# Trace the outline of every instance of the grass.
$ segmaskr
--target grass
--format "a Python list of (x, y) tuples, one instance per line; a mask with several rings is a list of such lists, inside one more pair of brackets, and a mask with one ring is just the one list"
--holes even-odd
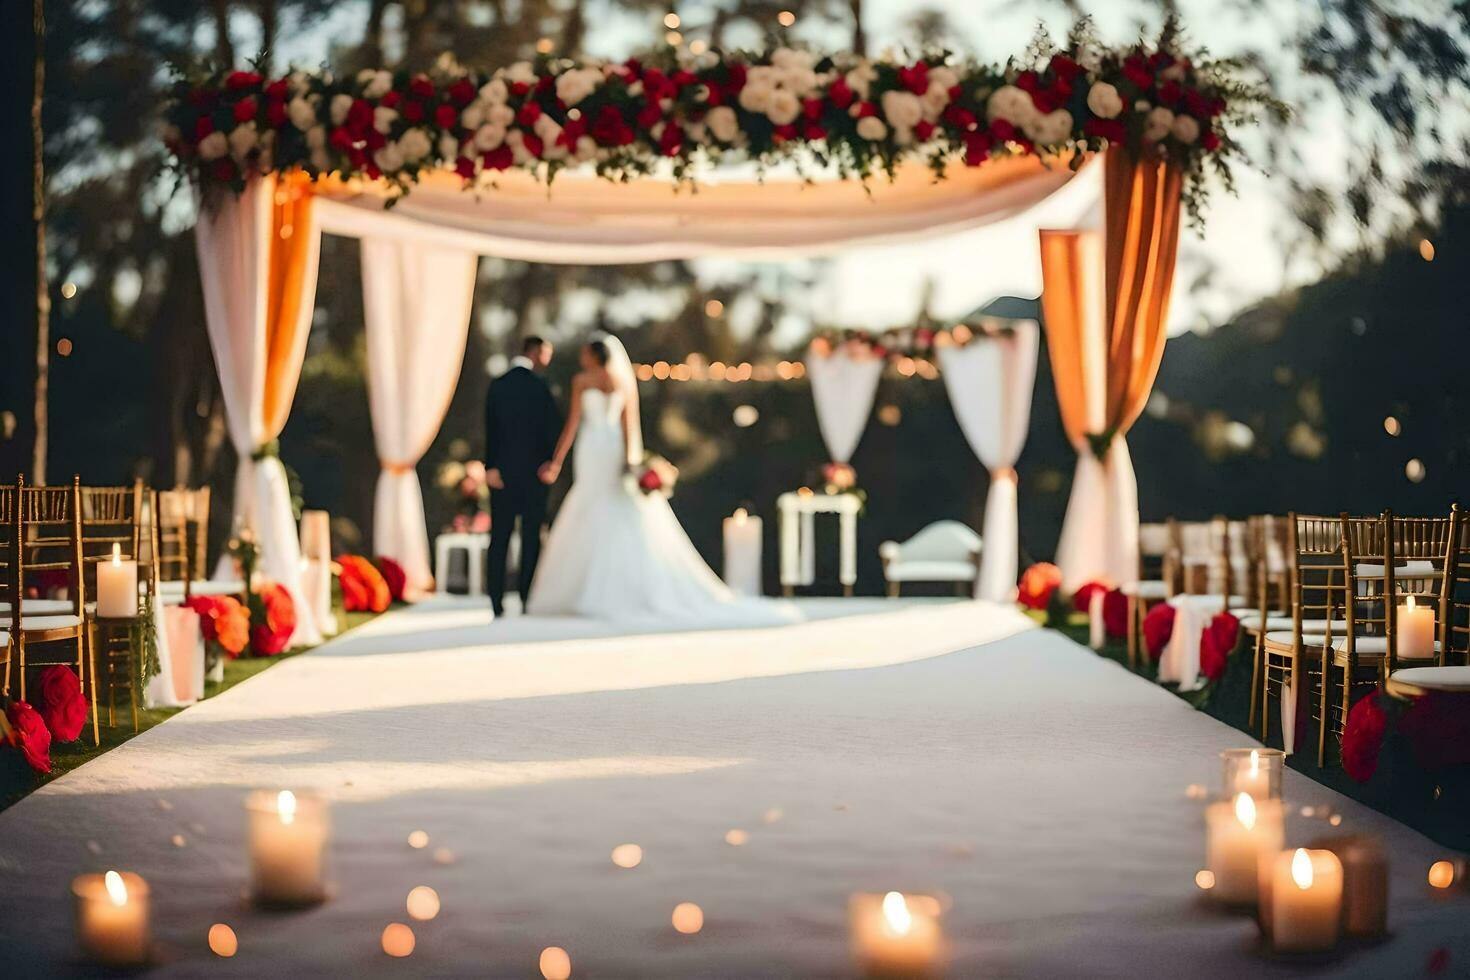
[[(1470, 796), (1465, 791), (1465, 773), (1436, 782), (1421, 773), (1405, 772), (1413, 767), (1406, 759), (1387, 776), (1378, 776), (1366, 783), (1355, 782), (1330, 757), (1326, 767), (1316, 765), (1316, 727), (1299, 739), (1298, 750), (1286, 758), (1288, 767), (1339, 793), (1404, 823), (1439, 843), (1460, 850), (1470, 850)], [(1178, 692), (1174, 686), (1164, 685), (1165, 689), (1253, 740), (1259, 737), (1249, 724), (1252, 663), (1244, 632), (1240, 644), (1228, 660), (1225, 675), (1206, 692)], [(1084, 646), (1088, 646), (1088, 627), (1086, 614), (1071, 614), (1059, 631)], [(1097, 654), (1127, 667), (1126, 641), (1109, 639)], [(1147, 663), (1133, 672), (1152, 682), (1157, 682), (1157, 664)], [(1386, 744), (1383, 757), (1387, 759), (1394, 748)]]
[[(99, 709), (103, 726), (100, 731), (100, 744), (93, 745), (90, 722), (79, 740), (69, 743), (53, 743), (51, 749), (52, 771), (44, 775), (35, 774), (25, 764), (17, 751), (0, 751), (0, 811), (4, 810), (42, 786), (119, 746), (189, 708), (138, 709), (138, 731), (133, 731), (130, 708), (120, 699), (115, 716), (117, 724), (108, 728), (105, 702), (99, 701)], [(204, 698), (214, 697), (280, 663), (310, 650), (303, 646), (272, 657), (246, 657), (225, 661), (223, 682), (206, 684)], [(338, 617), (343, 626), (339, 636), (375, 618), (377, 614), (358, 612), (339, 612)]]

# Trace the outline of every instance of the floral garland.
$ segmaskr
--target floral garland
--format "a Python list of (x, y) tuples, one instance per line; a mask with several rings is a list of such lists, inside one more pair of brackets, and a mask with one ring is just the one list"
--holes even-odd
[(913, 60), (818, 54), (785, 46), (764, 54), (709, 52), (699, 56), (669, 47), (647, 59), (612, 63), (542, 57), (486, 72), (449, 65), (429, 74), (366, 69), (347, 77), (298, 70), (273, 79), (257, 71), (213, 71), (177, 79), (164, 136), (177, 168), (205, 185), (242, 189), (249, 174), (300, 169), (314, 179), (328, 174), (386, 180), (396, 195), (408, 192), (427, 170), (452, 170), (470, 187), (513, 167), (534, 171), (549, 181), (564, 167), (584, 164), (608, 179), (625, 180), (668, 166), (677, 180), (692, 180), (696, 165), (735, 153), (764, 164), (813, 161), (848, 178), (895, 173), (901, 161), (922, 161), (940, 177), (951, 160), (977, 167), (989, 158), (1028, 154), (1080, 163), (1084, 155), (1117, 144), (1176, 163), (1186, 177), (1186, 205), (1199, 218), (1207, 168), (1229, 180), (1229, 161), (1242, 155), (1231, 128), (1253, 121), (1262, 106), (1285, 113), (1260, 84), (1243, 80), (1243, 63), (1210, 59), (1203, 51), (1187, 51), (1172, 20), (1157, 39), (1111, 50), (1098, 43), (1083, 20), (1060, 50), (1042, 33), (1024, 59), (993, 67), (934, 53)]

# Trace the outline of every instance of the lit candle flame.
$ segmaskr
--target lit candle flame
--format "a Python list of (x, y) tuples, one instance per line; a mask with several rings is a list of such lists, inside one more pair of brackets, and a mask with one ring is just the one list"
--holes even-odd
[(741, 524), (745, 523), (748, 517), (748, 514), (745, 508), (739, 508), (734, 512), (734, 516), (736, 523)]
[(112, 544), (111, 560), (111, 564), (115, 566), (121, 565), (120, 544), (115, 542)]
[(115, 906), (125, 906), (128, 897), (125, 883), (120, 874), (110, 869), (104, 876), (105, 886), (110, 899)]
[(901, 892), (891, 891), (885, 894), (882, 903), (882, 911), (887, 929), (894, 935), (906, 935), (912, 927), (912, 917), (905, 899)]
[(1306, 890), (1312, 887), (1314, 877), (1311, 857), (1306, 849), (1298, 848), (1294, 854), (1291, 870), (1293, 880), (1299, 889)]
[(1245, 829), (1250, 830), (1254, 828), (1257, 818), (1256, 807), (1251, 796), (1245, 793), (1239, 793), (1235, 799), (1235, 814), (1238, 821)]
[(297, 801), (294, 793), (288, 790), (281, 790), (278, 795), (277, 803), (279, 816), (282, 824), (288, 825), (293, 823), (297, 808)]

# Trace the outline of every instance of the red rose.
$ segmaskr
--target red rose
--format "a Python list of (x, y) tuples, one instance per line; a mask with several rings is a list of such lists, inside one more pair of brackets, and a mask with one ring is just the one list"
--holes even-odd
[(224, 182), (233, 180), (237, 172), (233, 161), (226, 157), (216, 160), (212, 167), (212, 176), (217, 180)]
[(378, 556), (375, 560), (374, 564), (388, 587), (391, 601), (403, 601), (407, 582), (406, 573), (401, 564), (394, 559), (386, 556)]
[(974, 128), (977, 123), (977, 118), (974, 112), (959, 105), (951, 104), (944, 110), (943, 117), (944, 121), (954, 127), (963, 131), (968, 131)]
[(996, 119), (991, 122), (989, 127), (990, 133), (994, 140), (1002, 142), (1010, 142), (1016, 139), (1016, 131), (1014, 125), (1005, 119)]
[(265, 93), (269, 99), (280, 101), (285, 101), (289, 93), (289, 83), (288, 79), (282, 78), (270, 83), (265, 88)]
[(644, 72), (642, 79), (644, 86), (644, 95), (651, 100), (656, 101), (664, 96), (667, 82), (663, 73), (658, 68), (649, 68)]
[(42, 717), (25, 701), (15, 701), (8, 707), (6, 714), (11, 730), (6, 740), (21, 751), (26, 761), (34, 771), (45, 774), (51, 771), (50, 747), (51, 735)]
[(1092, 581), (1081, 586), (1073, 595), (1073, 606), (1075, 611), (1085, 613), (1090, 611), (1091, 603), (1094, 594), (1105, 594), (1109, 589), (1104, 583), (1097, 581)]
[(1084, 69), (1078, 62), (1065, 55), (1057, 54), (1052, 57), (1049, 66), (1050, 71), (1058, 78), (1069, 82), (1083, 73)]
[(477, 91), (474, 83), (467, 78), (461, 78), (448, 87), (447, 94), (451, 100), (460, 105), (466, 105), (474, 99)]
[(254, 72), (240, 71), (233, 71), (226, 78), (225, 85), (227, 89), (236, 90), (250, 87), (259, 84), (262, 80), (262, 76)]
[(878, 115), (878, 111), (876, 105), (868, 100), (857, 103), (858, 107), (857, 118), (873, 117)]
[(425, 112), (425, 107), (423, 103), (410, 100), (404, 104), (402, 111), (403, 118), (410, 123), (416, 123), (423, 120)]
[(82, 692), (80, 681), (77, 676), (68, 666), (52, 665), (42, 669), (39, 675), (41, 714), (53, 737), (60, 742), (71, 742), (79, 737), (84, 727), (88, 714), (88, 703)]
[(612, 105), (604, 105), (588, 131), (601, 146), (614, 146), (625, 145), (632, 140), (632, 131), (626, 124), (618, 108)]
[(1147, 89), (1151, 87), (1154, 79), (1144, 59), (1136, 55), (1128, 57), (1124, 62), (1122, 70), (1126, 79), (1140, 89)]
[(929, 67), (925, 62), (919, 62), (910, 67), (900, 67), (897, 73), (899, 84), (910, 92), (916, 95), (922, 95), (927, 92), (929, 85), (928, 77)]
[(342, 151), (347, 151), (353, 146), (353, 139), (351, 133), (344, 127), (339, 127), (334, 128), (329, 135), (328, 139), (331, 146)]
[(373, 128), (374, 118), (374, 109), (371, 103), (363, 99), (355, 99), (350, 107), (346, 119), (346, 127), (355, 134), (361, 135)]
[(984, 134), (977, 132), (966, 132), (965, 137), (965, 162), (967, 166), (974, 167), (983, 163), (988, 159), (990, 151), (988, 138)]
[(835, 107), (839, 109), (845, 109), (852, 104), (855, 97), (854, 93), (843, 77), (839, 77), (829, 86), (828, 96)]
[(523, 133), (522, 144), (525, 150), (534, 157), (540, 158), (544, 149), (544, 144), (541, 138), (529, 132)]
[(236, 122), (244, 122), (254, 119), (257, 113), (257, 100), (252, 96), (248, 96), (235, 103), (231, 111)]
[(737, 63), (729, 66), (728, 71), (728, 89), (733, 94), (738, 94), (746, 84), (748, 73), (747, 67), (743, 64)]
[(1376, 691), (1351, 706), (1341, 743), (1341, 755), (1344, 771), (1357, 782), (1368, 782), (1376, 771), (1387, 728), (1387, 716), (1379, 701), (1379, 695)]
[(666, 125), (659, 139), (660, 150), (666, 157), (674, 157), (678, 155), (682, 148), (683, 131), (676, 125), (671, 123)]
[(1206, 151), (1213, 152), (1219, 149), (1221, 142), (1219, 135), (1211, 130), (1206, 130), (1201, 138), (1201, 144)]
[(670, 79), (673, 84), (680, 88), (686, 87), (697, 82), (698, 80), (697, 76), (685, 69), (680, 69), (673, 74)]
[(638, 126), (644, 129), (650, 129), (663, 119), (663, 114), (657, 102), (647, 102), (636, 113), (635, 120)]
[(1018, 589), (1018, 600), (1024, 607), (1035, 610), (1044, 610), (1049, 606), (1052, 596), (1061, 583), (1061, 572), (1055, 565), (1043, 562), (1034, 564), (1025, 570), (1021, 578)]
[(932, 136), (936, 128), (934, 124), (927, 120), (921, 120), (915, 127), (914, 131), (919, 141), (923, 142), (929, 140)]
[(272, 127), (278, 127), (284, 124), (288, 118), (288, 114), (285, 102), (273, 100), (267, 103), (266, 115), (267, 121)]
[(725, 98), (721, 88), (716, 83), (704, 83), (705, 99), (705, 104), (709, 107), (715, 107), (724, 104)]
[(521, 107), (516, 116), (517, 123), (524, 128), (531, 128), (542, 115), (542, 109), (538, 102), (528, 101)]
[(1015, 86), (1028, 93), (1034, 95), (1040, 88), (1040, 80), (1038, 74), (1034, 71), (1028, 70), (1020, 73), (1015, 80)]
[(435, 110), (435, 124), (443, 129), (454, 129), (459, 118), (458, 110), (452, 105), (443, 102)]
[(514, 153), (508, 145), (504, 144), (483, 154), (481, 160), (484, 168), (500, 171), (506, 170), (514, 164)]
[(381, 573), (363, 557), (351, 555), (338, 556), (336, 562), (340, 570), (339, 578), (344, 606), (347, 611), (368, 611), (380, 613), (387, 609), (391, 601), (389, 588)]
[(1120, 589), (1112, 589), (1104, 596), (1103, 611), (1104, 631), (1109, 638), (1126, 638), (1128, 629), (1128, 598)]
[(509, 88), (512, 95), (518, 96), (523, 96), (530, 92), (532, 86), (528, 83), (516, 81), (510, 84)]
[(1150, 659), (1156, 661), (1160, 658), (1172, 635), (1176, 613), (1176, 608), (1166, 602), (1155, 605), (1143, 619), (1142, 631), (1146, 649)]
[(214, 132), (215, 128), (211, 117), (207, 115), (201, 115), (196, 119), (195, 126), (195, 136), (198, 141)]
[(818, 141), (825, 140), (828, 134), (826, 129), (815, 123), (810, 123), (805, 126), (803, 133), (804, 138), (809, 141)]
[(473, 160), (463, 156), (456, 159), (455, 170), (457, 174), (466, 180), (472, 180), (475, 175), (475, 165)]
[(417, 75), (409, 80), (409, 91), (414, 95), (423, 99), (428, 99), (433, 97), (435, 93), (435, 89), (431, 80), (427, 77), (423, 75)]
[(797, 127), (793, 123), (774, 127), (773, 134), (773, 141), (777, 143), (783, 143), (795, 139), (798, 133)]
[(1112, 143), (1122, 143), (1126, 137), (1126, 128), (1121, 120), (1113, 119), (1101, 119), (1095, 117), (1086, 121), (1083, 127), (1084, 134), (1091, 137), (1105, 139)]
[(1210, 682), (1216, 682), (1222, 677), (1230, 655), (1233, 651), (1239, 637), (1239, 620), (1228, 612), (1222, 612), (1214, 616), (1202, 632), (1200, 642), (1200, 671)]
[(662, 479), (655, 469), (650, 468), (644, 470), (638, 480), (638, 486), (645, 492), (653, 492), (661, 489), (663, 485)]
[(803, 100), (802, 109), (804, 117), (809, 121), (815, 121), (820, 119), (824, 110), (824, 104), (822, 100), (816, 98)]
[(1046, 114), (1054, 111), (1060, 106), (1053, 91), (1043, 89), (1032, 92), (1031, 97), (1033, 104), (1039, 112)]
[(264, 621), (251, 627), (251, 643), (252, 653), (257, 656), (275, 655), (287, 649), (296, 626), (296, 617), (293, 600), (283, 586), (273, 583), (257, 591), (264, 611)]
[(397, 91), (389, 91), (382, 96), (379, 101), (380, 105), (387, 108), (396, 108), (402, 100), (402, 95)]
[(537, 92), (544, 93), (552, 90), (555, 84), (555, 77), (551, 75), (543, 75), (538, 78), (535, 88)]
[(1172, 107), (1183, 97), (1183, 91), (1179, 83), (1173, 80), (1167, 80), (1158, 86), (1158, 100)]

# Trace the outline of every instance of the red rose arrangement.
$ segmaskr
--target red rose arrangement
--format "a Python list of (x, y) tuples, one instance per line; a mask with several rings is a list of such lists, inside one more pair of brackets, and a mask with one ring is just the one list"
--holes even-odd
[(1217, 682), (1222, 677), (1230, 655), (1233, 651), (1239, 638), (1240, 624), (1238, 619), (1227, 611), (1215, 615), (1202, 632), (1200, 642), (1200, 670), (1209, 682)]
[(1104, 597), (1103, 610), (1104, 629), (1107, 637), (1117, 639), (1126, 637), (1128, 630), (1128, 597), (1119, 589), (1112, 589)]
[(336, 560), (344, 608), (348, 612), (369, 612), (380, 613), (386, 610), (391, 602), (391, 592), (383, 576), (375, 566), (364, 557), (353, 555), (341, 555)]
[(1349, 712), (1341, 744), (1341, 756), (1344, 770), (1349, 777), (1359, 782), (1367, 782), (1377, 770), (1380, 755), (1387, 731), (1388, 717), (1380, 701), (1379, 693), (1375, 691), (1352, 706)]
[(51, 665), (42, 669), (39, 676), (40, 704), (40, 714), (54, 739), (61, 742), (72, 742), (80, 736), (88, 717), (88, 703), (82, 692), (80, 681), (71, 668), (63, 665)]
[(1018, 600), (1023, 607), (1034, 610), (1043, 610), (1047, 609), (1056, 590), (1060, 587), (1062, 579), (1060, 569), (1052, 563), (1039, 562), (1028, 567), (1022, 575), (1018, 589)]
[(256, 590), (254, 606), (261, 614), (250, 631), (252, 653), (256, 656), (271, 656), (287, 650), (296, 626), (296, 615), (293, 600), (284, 587), (277, 583), (269, 583)]
[(1159, 660), (1173, 633), (1176, 611), (1174, 607), (1167, 603), (1159, 603), (1150, 610), (1144, 618), (1142, 626), (1142, 632), (1147, 652), (1151, 660)]
[(1076, 612), (1086, 613), (1090, 611), (1092, 599), (1095, 594), (1107, 592), (1107, 585), (1099, 581), (1091, 581), (1080, 587), (1073, 595), (1073, 607)]
[(406, 573), (401, 564), (392, 558), (380, 555), (374, 561), (374, 565), (384, 580), (388, 588), (391, 602), (403, 602), (407, 583)]
[(250, 638), (250, 613), (248, 608), (234, 596), (192, 596), (185, 604), (199, 616), (203, 635), (206, 642), (218, 646), (223, 653), (233, 659), (243, 653)]
[(23, 701), (14, 701), (5, 710), (2, 727), (3, 743), (19, 749), (27, 764), (36, 772), (44, 774), (51, 771), (50, 747), (51, 735), (43, 718), (31, 705)]
[(664, 458), (654, 454), (649, 454), (642, 465), (634, 469), (633, 475), (635, 488), (644, 495), (659, 493), (667, 497), (671, 497), (678, 478), (678, 470)]

